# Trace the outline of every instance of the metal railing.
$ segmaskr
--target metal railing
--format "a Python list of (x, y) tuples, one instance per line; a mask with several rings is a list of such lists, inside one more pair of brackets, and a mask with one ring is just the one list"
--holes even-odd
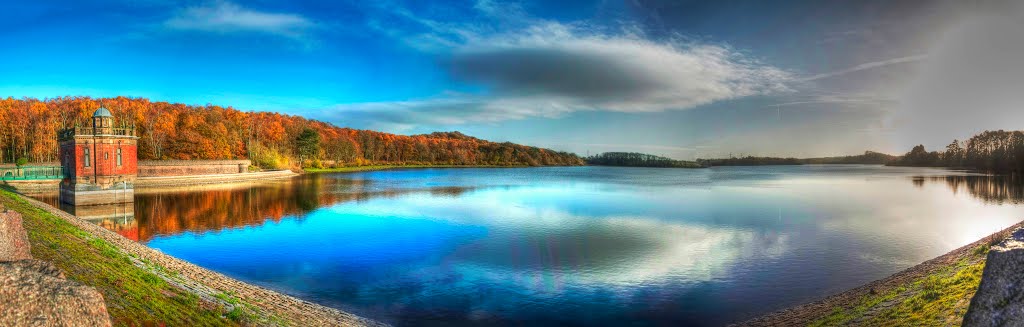
[[(135, 129), (130, 127), (126, 128), (104, 128), (82, 127), (75, 127), (62, 130), (58, 132), (58, 139), (69, 139), (79, 135), (104, 135), (127, 136), (136, 136)], [(109, 130), (109, 133), (102, 133), (106, 130)]]
[(42, 180), (63, 179), (63, 171), (61, 166), (21, 166), (23, 167), (9, 168), (0, 168), (0, 180)]

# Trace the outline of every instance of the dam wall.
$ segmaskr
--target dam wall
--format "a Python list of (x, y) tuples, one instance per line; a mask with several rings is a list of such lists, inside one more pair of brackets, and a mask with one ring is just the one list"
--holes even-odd
[(248, 172), (248, 168), (251, 164), (251, 160), (144, 160), (138, 162), (138, 178), (153, 177), (186, 176), (207, 175), (239, 174)]

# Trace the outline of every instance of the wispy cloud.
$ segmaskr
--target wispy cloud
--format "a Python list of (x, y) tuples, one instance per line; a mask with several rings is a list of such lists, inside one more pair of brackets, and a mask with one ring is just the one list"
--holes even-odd
[(264, 12), (248, 9), (227, 1), (219, 1), (200, 6), (195, 6), (186, 8), (164, 22), (164, 26), (170, 29), (199, 31), (223, 33), (248, 32), (259, 32), (299, 39), (306, 35), (307, 31), (316, 25), (309, 19), (298, 14)]
[(895, 104), (898, 100), (873, 94), (814, 94), (799, 97), (798, 100), (774, 104), (767, 106), (772, 108), (803, 105), (822, 104)]
[(920, 61), (926, 59), (928, 55), (913, 55), (915, 56), (910, 56), (885, 60), (860, 64), (852, 67), (840, 70), (826, 73), (814, 75), (800, 79), (800, 81), (811, 81), (839, 76), (851, 73), (875, 68), (897, 64), (907, 63)]

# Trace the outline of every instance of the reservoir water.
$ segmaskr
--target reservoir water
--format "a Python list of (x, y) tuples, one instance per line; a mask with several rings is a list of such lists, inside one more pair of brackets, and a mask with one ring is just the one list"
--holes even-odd
[[(834, 165), (699, 168), (691, 169), (579, 167), (495, 169), (426, 169), (306, 175), (287, 180), (227, 186), (137, 191), (133, 206), (65, 209), (149, 246), (231, 277), (398, 326), (461, 325), (723, 325), (817, 299), (887, 276), (971, 242), (1023, 219), (1021, 185), (996, 177), (937, 169)], [(40, 196), (45, 201), (56, 204), (54, 196)]]

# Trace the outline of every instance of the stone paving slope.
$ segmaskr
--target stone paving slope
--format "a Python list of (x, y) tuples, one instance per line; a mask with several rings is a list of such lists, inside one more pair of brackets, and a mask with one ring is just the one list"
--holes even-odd
[(145, 246), (99, 226), (76, 217), (42, 202), (28, 197), (19, 195), (24, 200), (60, 218), (85, 231), (114, 245), (126, 253), (159, 265), (171, 271), (178, 273), (177, 277), (183, 277), (187, 284), (200, 285), (220, 292), (232, 294), (246, 302), (276, 315), (299, 326), (384, 326), (384, 324), (335, 309), (302, 300), (257, 286), (239, 281), (219, 273), (195, 265)]

